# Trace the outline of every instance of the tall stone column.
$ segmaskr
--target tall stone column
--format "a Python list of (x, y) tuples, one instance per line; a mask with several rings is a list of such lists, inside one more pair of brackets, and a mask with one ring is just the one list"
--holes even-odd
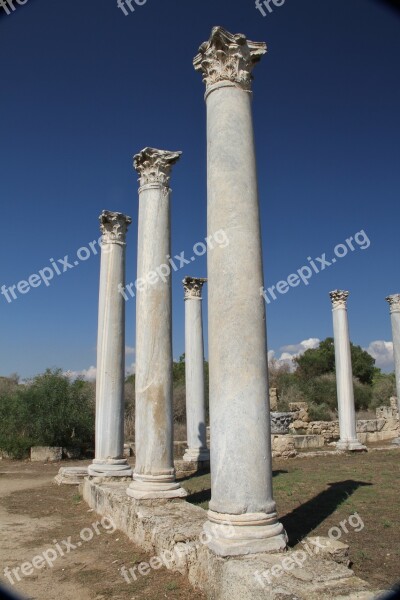
[(125, 368), (125, 302), (119, 291), (119, 285), (125, 286), (126, 233), (129, 225), (132, 221), (130, 217), (117, 212), (103, 211), (100, 217), (100, 227), (102, 235), (98, 327), (96, 394), (96, 438), (95, 459), (88, 469), (88, 475), (99, 477), (132, 477), (132, 471), (123, 455), (124, 447), (124, 390)]
[(210, 455), (207, 445), (206, 436), (205, 401), (203, 325), (202, 320), (202, 288), (207, 279), (201, 278), (184, 277), (183, 282), (185, 297), (185, 362), (186, 396), (187, 438), (188, 448), (183, 457), (183, 461), (194, 462), (209, 461)]
[[(225, 247), (216, 247), (208, 252), (208, 291), (211, 453), (212, 497), (204, 529), (210, 539), (209, 546), (216, 554), (224, 556), (283, 550), (288, 539), (277, 515), (272, 488), (271, 440), (267, 364), (265, 305), (259, 290), (263, 287), (263, 272), (257, 180), (251, 104), (251, 84), (253, 67), (266, 52), (266, 44), (248, 41), (242, 34), (234, 35), (219, 27), (214, 27), (208, 42), (203, 43), (194, 61), (195, 70), (200, 71), (206, 84), (208, 167), (208, 237), (223, 229), (230, 243)], [(215, 526), (227, 521), (232, 525), (227, 529)]]
[[(399, 419), (400, 419), (400, 294), (396, 294), (387, 297), (386, 300), (390, 306), (390, 310), (392, 330), (393, 347), (395, 370), (397, 397), (397, 403)], [(400, 437), (398, 437), (392, 442), (400, 446)]]
[(329, 293), (332, 303), (334, 338), (337, 391), (339, 420), (340, 439), (337, 443), (336, 447), (340, 450), (357, 451), (363, 451), (367, 449), (357, 440), (353, 379), (347, 308), (347, 299), (349, 295), (348, 291), (336, 290)]
[(139, 203), (138, 248), (136, 312), (136, 388), (135, 446), (136, 463), (132, 482), (127, 490), (128, 495), (136, 499), (181, 497), (187, 495), (186, 491), (176, 482), (173, 455), (172, 361), (171, 267), (169, 263), (170, 253), (170, 193), (169, 184), (172, 167), (177, 161), (182, 153), (146, 148), (134, 157), (134, 166), (140, 176)]

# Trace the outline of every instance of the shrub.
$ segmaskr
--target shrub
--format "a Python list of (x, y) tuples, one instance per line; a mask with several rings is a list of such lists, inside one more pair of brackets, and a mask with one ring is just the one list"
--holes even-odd
[(43, 374), (36, 377), (26, 385), (20, 385), (7, 392), (0, 393), (0, 448), (18, 459), (27, 454), (32, 445), (56, 446), (71, 446), (80, 447), (94, 442), (94, 426), (95, 406), (93, 385), (78, 379), (72, 382), (62, 374), (61, 370), (48, 370)]
[(311, 421), (331, 421), (337, 419), (336, 414), (332, 412), (328, 405), (324, 403), (318, 404), (311, 402), (309, 405), (309, 416)]
[(395, 375), (394, 373), (386, 374), (380, 373), (374, 381), (372, 388), (372, 398), (370, 406), (373, 410), (380, 406), (388, 406), (390, 403), (390, 397), (396, 396), (396, 388)]

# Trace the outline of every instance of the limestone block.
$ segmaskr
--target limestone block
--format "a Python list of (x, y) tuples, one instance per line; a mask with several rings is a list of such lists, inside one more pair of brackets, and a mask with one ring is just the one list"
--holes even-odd
[(124, 457), (128, 458), (129, 457), (133, 456), (133, 451), (132, 447), (128, 444), (124, 444), (124, 449), (123, 453)]
[(270, 400), (270, 410), (273, 411), (277, 411), (278, 409), (278, 402), (277, 389), (275, 388), (270, 388), (269, 394)]
[(297, 452), (295, 448), (294, 436), (288, 435), (271, 435), (272, 449), (272, 456), (275, 458), (292, 458), (296, 456)]
[(57, 462), (62, 460), (62, 455), (63, 447), (45, 447), (37, 446), (31, 448), (31, 462)]
[(324, 447), (325, 441), (324, 436), (320, 435), (296, 435), (292, 437), (294, 441), (294, 446), (296, 450), (303, 449), (309, 449), (320, 448)]
[(378, 428), (377, 425), (377, 420), (358, 420), (356, 423), (356, 429), (357, 433), (371, 433), (376, 432)]
[[(312, 546), (320, 548), (318, 554), (320, 558), (332, 560), (339, 564), (344, 564), (347, 568), (350, 564), (349, 553), (349, 546), (346, 544), (337, 540), (332, 539), (328, 537), (310, 537), (306, 539)], [(318, 541), (321, 546), (318, 547)], [(324, 548), (319, 547), (324, 545)]]

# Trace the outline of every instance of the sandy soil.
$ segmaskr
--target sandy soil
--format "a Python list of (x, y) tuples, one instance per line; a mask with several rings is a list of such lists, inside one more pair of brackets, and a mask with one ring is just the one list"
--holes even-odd
[[(204, 600), (205, 596), (193, 590), (185, 578), (166, 569), (152, 570), (145, 576), (138, 576), (135, 582), (131, 576), (128, 584), (123, 577), (120, 570), (124, 565), (128, 569), (150, 558), (126, 538), (121, 532), (113, 531), (112, 525), (106, 520), (102, 523), (95, 513), (91, 511), (80, 497), (76, 486), (55, 486), (53, 479), (60, 466), (2, 460), (0, 464), (0, 580), (24, 597), (33, 600), (121, 600), (158, 599), (162, 598)], [(7, 566), (10, 570), (9, 577), (14, 584), (13, 587), (5, 573)], [(42, 557), (36, 558), (38, 569), (32, 566), (33, 557)], [(45, 561), (43, 553), (47, 553), (49, 561)], [(83, 462), (69, 464), (83, 466)]]

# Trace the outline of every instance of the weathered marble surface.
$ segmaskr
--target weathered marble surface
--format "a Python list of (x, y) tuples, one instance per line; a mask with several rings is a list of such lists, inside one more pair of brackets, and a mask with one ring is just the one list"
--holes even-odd
[(330, 293), (332, 306), (335, 352), (336, 375), (337, 385), (338, 407), (339, 419), (340, 439), (337, 443), (337, 449), (341, 450), (356, 451), (365, 451), (366, 447), (361, 444), (358, 440), (356, 432), (356, 423), (351, 355), (347, 310), (347, 299), (350, 292), (339, 290), (335, 290)]
[(206, 432), (204, 371), (204, 354), (202, 308), (202, 288), (207, 279), (201, 278), (185, 277), (183, 283), (185, 294), (185, 363), (186, 385), (186, 404), (187, 438), (188, 447), (182, 459), (191, 462), (210, 461), (210, 453), (207, 447)]
[(286, 547), (286, 534), (278, 518), (272, 491), (271, 447), (266, 346), (265, 305), (260, 291), (263, 286), (263, 272), (258, 194), (251, 100), (252, 69), (266, 52), (266, 44), (247, 40), (243, 34), (234, 35), (219, 27), (214, 27), (209, 40), (203, 44), (194, 60), (195, 69), (202, 73), (206, 88), (207, 120), (208, 237), (223, 229), (230, 243), (224, 248), (217, 247), (208, 251), (208, 312), (209, 334), (211, 453), (212, 495), (205, 532), (228, 517), (234, 524), (235, 536), (227, 541), (222, 534), (210, 542), (210, 548), (219, 555), (237, 555), (241, 553), (275, 551)]
[[(172, 365), (172, 328), (171, 279), (168, 259), (171, 253), (170, 236), (170, 193), (169, 182), (172, 168), (182, 153), (146, 148), (134, 157), (134, 166), (140, 176), (137, 275), (136, 316), (136, 369), (135, 390), (136, 402), (135, 443), (136, 463), (132, 482), (126, 493), (135, 499), (185, 496), (186, 493), (176, 481), (173, 459)], [(159, 269), (163, 265), (168, 268)]]
[(103, 211), (99, 218), (102, 236), (98, 319), (96, 398), (96, 437), (95, 458), (88, 469), (88, 475), (96, 477), (128, 477), (132, 475), (132, 470), (124, 456), (124, 392), (125, 370), (125, 301), (119, 291), (119, 286), (125, 286), (125, 270), (126, 236), (127, 230), (132, 220), (127, 216), (117, 212)]

